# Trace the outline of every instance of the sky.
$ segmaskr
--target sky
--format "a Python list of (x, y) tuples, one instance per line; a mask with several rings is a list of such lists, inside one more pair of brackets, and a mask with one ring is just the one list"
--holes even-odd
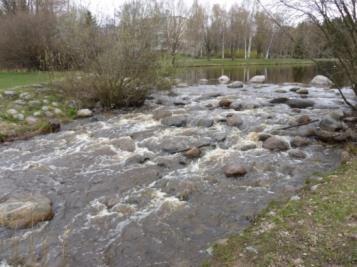
[[(113, 18), (115, 11), (121, 4), (125, 2), (125, 0), (74, 0), (74, 2), (83, 6), (87, 8), (93, 12), (95, 14), (101, 18)], [(234, 3), (238, 2), (238, 3), (242, 1), (240, 0), (200, 0), (200, 3), (204, 5), (210, 6), (217, 3), (221, 5), (222, 6), (229, 7)], [(193, 1), (194, 0), (183, 0), (185, 1), (187, 6), (191, 6)]]

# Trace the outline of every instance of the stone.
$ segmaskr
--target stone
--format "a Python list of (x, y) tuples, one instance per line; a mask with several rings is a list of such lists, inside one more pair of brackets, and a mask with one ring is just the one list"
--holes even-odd
[(206, 79), (200, 79), (199, 82), (200, 85), (204, 85), (208, 84), (209, 81)]
[(13, 97), (17, 96), (17, 92), (11, 90), (7, 90), (3, 92), (4, 96), (9, 97)]
[(133, 152), (136, 150), (136, 146), (134, 141), (131, 137), (127, 136), (128, 137), (123, 137), (117, 138), (111, 141), (111, 144), (117, 147), (121, 150), (129, 152)]
[(300, 196), (299, 196), (295, 195), (297, 196), (293, 196), (289, 199), (292, 201), (297, 201), (301, 200)]
[(195, 147), (193, 148), (192, 148), (185, 152), (184, 154), (187, 158), (191, 158), (191, 159), (200, 157), (201, 153), (201, 150), (199, 148)]
[(7, 109), (7, 114), (11, 115), (12, 116), (16, 115), (17, 113), (18, 115), (18, 111), (15, 109), (9, 109), (8, 111)]
[(167, 117), (163, 119), (162, 119), (161, 123), (166, 126), (173, 127), (185, 127), (187, 123), (187, 116), (181, 115), (175, 115), (173, 116)]
[(227, 125), (231, 127), (239, 127), (243, 125), (243, 121), (239, 115), (235, 114), (227, 116)]
[(284, 93), (284, 94), (289, 92), (283, 89), (278, 89), (274, 91), (277, 93)]
[(54, 114), (53, 113), (49, 111), (45, 111), (44, 113), (47, 118), (53, 118), (54, 116)]
[(22, 121), (26, 118), (25, 117), (22, 113), (19, 113), (12, 116), (17, 120)]
[(192, 120), (190, 124), (195, 127), (203, 127), (208, 128), (213, 126), (214, 122), (215, 121), (211, 118), (205, 118), (201, 117), (203, 118), (197, 118)]
[(296, 119), (296, 122), (299, 124), (308, 124), (312, 121), (310, 117), (307, 115), (303, 115), (299, 117)]
[(308, 89), (304, 88), (302, 88), (296, 91), (297, 94), (305, 95), (309, 94), (309, 93)]
[(186, 83), (179, 83), (175, 86), (178, 88), (184, 88), (188, 87), (188, 84)]
[(171, 111), (164, 109), (161, 108), (156, 110), (153, 113), (153, 118), (156, 120), (160, 120), (164, 118), (168, 117), (172, 115), (172, 111)]
[(41, 102), (38, 100), (32, 100), (27, 103), (32, 107), (35, 107), (41, 105)]
[(230, 80), (230, 78), (228, 76), (224, 75), (220, 76), (218, 79), (219, 83), (223, 84), (227, 84)]
[(294, 87), (289, 89), (291, 90), (289, 91), (294, 92), (296, 92), (301, 89), (298, 87)]
[(234, 101), (230, 106), (230, 108), (236, 110), (236, 111), (240, 111), (243, 110), (244, 106), (240, 101)]
[(12, 196), (0, 201), (0, 225), (7, 228), (16, 230), (17, 229), (21, 229), (30, 228), (41, 222), (51, 220), (53, 217), (52, 204), (50, 199), (42, 195), (36, 194), (23, 194), (25, 195)]
[(20, 106), (26, 105), (26, 102), (20, 99), (17, 100), (13, 102), (17, 105), (21, 105)]
[(91, 110), (87, 109), (81, 109), (77, 111), (77, 117), (80, 118), (85, 118), (93, 116), (93, 112)]
[(256, 147), (258, 146), (254, 143), (250, 143), (246, 144), (242, 145), (243, 146), (239, 149), (242, 151), (248, 151), (254, 149), (258, 148)]
[(34, 112), (33, 115), (33, 116), (38, 117), (42, 116), (42, 112), (40, 111), (36, 111), (38, 112)]
[(288, 102), (289, 99), (285, 97), (278, 97), (280, 98), (275, 98), (270, 101), (271, 104), (283, 104), (287, 102)]
[(54, 111), (55, 114), (58, 115), (63, 115), (63, 113), (61, 109), (57, 108), (55, 108)]
[(281, 138), (276, 136), (273, 136), (269, 138), (263, 143), (263, 148), (268, 149), (272, 151), (285, 151), (289, 149), (289, 145), (285, 140)]
[(226, 109), (229, 109), (232, 103), (232, 101), (228, 99), (222, 99), (219, 103), (219, 107)]
[(263, 142), (270, 138), (271, 136), (272, 138), (272, 135), (267, 133), (262, 133), (258, 134), (258, 141), (263, 141)]
[(234, 81), (234, 82), (228, 85), (227, 87), (232, 89), (243, 88), (244, 86), (243, 82), (239, 81)]
[(54, 107), (58, 107), (60, 105), (56, 102), (52, 102), (51, 105)]
[(34, 125), (38, 123), (38, 119), (32, 116), (30, 116), (25, 119), (26, 123), (28, 123), (30, 125)]
[(26, 92), (22, 93), (21, 93), (19, 97), (22, 99), (26, 100), (30, 100), (32, 97), (30, 93)]
[(336, 132), (334, 131), (339, 131), (344, 129), (347, 128), (344, 124), (339, 118), (336, 114), (328, 114), (321, 119), (319, 126), (322, 130), (331, 131)]
[(315, 104), (315, 102), (311, 100), (301, 99), (290, 99), (285, 103), (288, 105), (292, 108), (297, 108), (304, 109), (309, 107), (313, 107)]
[(50, 108), (48, 106), (44, 106), (40, 109), (45, 112), (48, 111), (49, 111)]
[(266, 81), (266, 77), (263, 75), (259, 75), (252, 77), (249, 82), (252, 83), (264, 83)]
[(290, 142), (290, 145), (295, 148), (300, 147), (308, 146), (310, 144), (310, 140), (306, 138), (298, 136), (294, 137)]
[(304, 159), (308, 156), (302, 151), (297, 149), (291, 149), (293, 150), (288, 151), (288, 155), (292, 158), (297, 159)]
[(246, 167), (240, 164), (228, 164), (230, 165), (226, 165), (223, 169), (224, 173), (226, 176), (227, 177), (238, 177), (246, 175), (247, 173)]
[(48, 125), (48, 132), (53, 133), (59, 132), (61, 129), (61, 125), (59, 121), (55, 120), (49, 120)]
[(325, 86), (330, 87), (334, 84), (333, 83), (330, 79), (325, 76), (321, 75), (318, 75), (316, 76), (312, 79), (310, 83), (311, 85), (320, 86)]

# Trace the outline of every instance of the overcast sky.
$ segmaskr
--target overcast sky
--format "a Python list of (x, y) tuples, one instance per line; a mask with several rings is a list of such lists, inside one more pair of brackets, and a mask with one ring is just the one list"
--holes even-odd
[[(125, 0), (73, 0), (77, 3), (87, 8), (97, 15), (97, 16), (102, 17), (113, 18), (115, 11), (118, 7), (121, 4), (125, 2)], [(216, 3), (220, 4), (222, 6), (229, 7), (234, 3), (239, 3), (243, 0), (200, 0), (200, 3), (206, 6), (210, 6)], [(193, 0), (185, 0), (186, 4), (191, 7)], [(264, 0), (265, 2), (270, 0)], [(254, 0), (249, 0), (252, 1)]]

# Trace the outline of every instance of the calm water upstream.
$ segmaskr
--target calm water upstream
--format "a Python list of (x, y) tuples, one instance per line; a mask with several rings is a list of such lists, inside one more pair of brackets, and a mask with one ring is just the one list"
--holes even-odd
[[(293, 123), (302, 115), (308, 115), (312, 119), (319, 119), (330, 112), (343, 107), (336, 90), (305, 86), (309, 91), (307, 99), (315, 105), (311, 108), (296, 110), (284, 104), (271, 105), (270, 101), (274, 98), (286, 97), (301, 100), (301, 96), (290, 90), (297, 86), (292, 84), (273, 84), (284, 82), (309, 81), (315, 73), (313, 69), (297, 70), (293, 68), (268, 68), (266, 72), (271, 83), (263, 85), (246, 84), (242, 89), (229, 89), (224, 85), (197, 85), (175, 89), (171, 92), (158, 92), (151, 94), (143, 108), (75, 122), (65, 126), (62, 132), (0, 146), (0, 199), (9, 194), (39, 193), (52, 199), (55, 217), (50, 221), (38, 224), (33, 229), (15, 230), (0, 228), (0, 266), (67, 266), (90, 267), (102, 266), (133, 267), (137, 266), (180, 267), (200, 266), (202, 262), (210, 257), (210, 248), (214, 242), (244, 229), (257, 214), (272, 200), (290, 198), (314, 173), (332, 170), (340, 164), (341, 152), (339, 147), (323, 144), (309, 137), (309, 145), (300, 149), (306, 157), (298, 159), (289, 156), (288, 151), (272, 152), (264, 148), (258, 138), (258, 132), (275, 133), (289, 143), (295, 136), (306, 136), (312, 125), (290, 130), (278, 130)], [(244, 70), (221, 70), (208, 68), (189, 70), (182, 74), (186, 81), (196, 84), (201, 77), (216, 80), (222, 73), (243, 81)], [(228, 163), (238, 163), (246, 165), (247, 175), (237, 179), (224, 177), (223, 167)], [(200, 158), (191, 159), (184, 156), (182, 151), (192, 147), (203, 147)], [(232, 109), (221, 109), (218, 104), (225, 97), (233, 101)], [(237, 126), (231, 125), (226, 121), (233, 116), (241, 121)], [(262, 68), (250, 70), (249, 75), (262, 74)], [(353, 93), (346, 88), (346, 95)]]

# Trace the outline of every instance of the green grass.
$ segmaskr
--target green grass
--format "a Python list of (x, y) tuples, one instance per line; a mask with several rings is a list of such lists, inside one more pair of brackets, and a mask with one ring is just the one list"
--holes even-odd
[[(357, 159), (356, 154), (349, 162), (331, 174), (325, 175), (315, 191), (310, 189), (316, 182), (309, 182), (305, 189), (300, 192), (301, 199), (297, 201), (290, 201), (286, 203), (274, 203), (257, 218), (253, 225), (238, 235), (230, 238), (225, 245), (214, 245), (214, 259), (203, 266), (339, 266), (357, 266), (357, 203), (356, 199), (357, 189)], [(356, 153), (356, 145), (350, 149), (350, 153)], [(248, 246), (256, 249), (257, 253), (252, 250), (247, 250)]]
[(314, 64), (313, 61), (306, 59), (251, 59), (247, 60), (241, 59), (237, 59), (233, 60), (229, 59), (218, 59), (214, 58), (209, 60), (204, 58), (198, 59), (189, 58), (185, 57), (180, 57), (178, 61), (178, 67), (195, 67), (218, 66), (239, 66), (262, 65), (310, 65)]
[(42, 83), (51, 81), (52, 75), (49, 74), (51, 73), (45, 72), (0, 72), (0, 91), (9, 88), (28, 85)]

